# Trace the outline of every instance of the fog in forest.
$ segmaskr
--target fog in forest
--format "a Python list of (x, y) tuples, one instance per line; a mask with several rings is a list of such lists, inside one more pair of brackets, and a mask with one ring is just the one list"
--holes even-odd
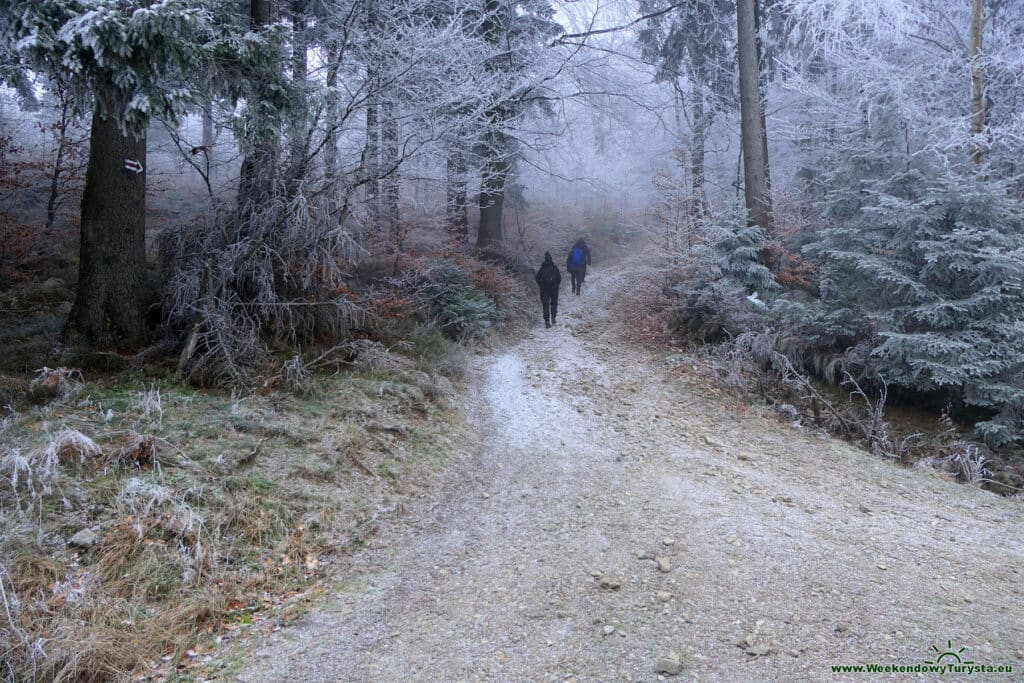
[[(843, 470), (842, 495), (870, 488), (859, 479), (922, 477), (1019, 501), (1024, 479), (1024, 0), (6, 0), (0, 4), (0, 603), (0, 677), (12, 680), (107, 680), (178, 675), (238, 632), (314, 605), (345, 562), (417, 515), (447, 467), (468, 467), (463, 487), (495, 477), (507, 449), (535, 490), (553, 476), (580, 503), (621, 506), (609, 462), (647, 472), (698, 511), (728, 499), (722, 519), (772, 517), (752, 535), (799, 514), (850, 507), (872, 524), (890, 519), (863, 501), (795, 501), (781, 468), (767, 509), (734, 502), (752, 486), (728, 483), (718, 464), (677, 477), (674, 471), (731, 458), (735, 448), (791, 441), (809, 482), (820, 452)], [(825, 653), (792, 648), (794, 675), (752, 618), (738, 657), (771, 658), (779, 677), (823, 678)], [(465, 489), (491, 524), (447, 510), (465, 529), (508, 527), (497, 500), (551, 530), (531, 498)], [(750, 673), (721, 658), (673, 654), (629, 678), (692, 668), (697, 678), (741, 680)], [(520, 448), (541, 414), (571, 423), (582, 446)], [(944, 507), (934, 515), (990, 552), (1007, 540), (975, 514), (958, 529)], [(667, 538), (654, 556), (638, 545), (622, 551), (667, 576), (683, 543)], [(589, 574), (602, 599), (629, 594), (634, 585), (596, 569)], [(798, 546), (804, 557), (840, 558), (839, 533)], [(937, 522), (929, 516), (866, 531), (920, 547), (900, 534)], [(1003, 602), (978, 611), (999, 615), (1012, 600), (984, 558), (988, 592)], [(829, 513), (783, 531), (787, 540), (834, 529)], [(669, 614), (682, 600), (667, 583), (644, 600)], [(884, 646), (905, 640), (905, 622), (878, 624)], [(602, 480), (564, 479), (591, 455)], [(740, 576), (724, 566), (689, 567), (705, 579)], [(787, 461), (744, 451), (739, 469)], [(598, 640), (632, 644), (609, 620)], [(711, 522), (693, 547), (721, 546)], [(705, 590), (707, 596), (747, 590), (750, 582)], [(651, 452), (680, 457), (655, 472)], [(543, 672), (522, 669), (511, 680), (538, 680)], [(824, 582), (842, 579), (846, 567), (829, 567)], [(827, 633), (855, 636), (845, 620)], [(887, 572), (892, 558), (859, 569)], [(590, 632), (602, 622), (580, 611)]]

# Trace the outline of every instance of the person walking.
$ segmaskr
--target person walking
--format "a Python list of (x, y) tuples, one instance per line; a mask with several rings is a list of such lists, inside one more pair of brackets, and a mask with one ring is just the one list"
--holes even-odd
[(550, 328), (556, 321), (559, 289), (561, 281), (561, 275), (549, 252), (545, 252), (544, 260), (536, 275), (535, 279), (539, 287), (545, 327)]
[(583, 238), (579, 238), (570, 250), (567, 258), (566, 265), (567, 269), (571, 276), (572, 292), (577, 295), (580, 295), (580, 289), (585, 277), (587, 267), (591, 262), (591, 258), (590, 251)]

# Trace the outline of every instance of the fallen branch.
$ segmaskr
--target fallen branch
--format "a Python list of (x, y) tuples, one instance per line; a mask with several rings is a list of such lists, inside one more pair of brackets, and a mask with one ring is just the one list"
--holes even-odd
[(245, 456), (238, 461), (238, 468), (244, 468), (254, 463), (263, 443), (266, 439), (261, 437), (257, 442), (250, 453)]
[(852, 433), (851, 426), (835, 406), (823, 397), (811, 383), (802, 373), (798, 372), (786, 356), (776, 351), (772, 351), (773, 362), (782, 365), (783, 382), (794, 383), (801, 387), (809, 393), (810, 398), (825, 406), (828, 411), (837, 419), (847, 433)]
[(350, 453), (346, 452), (345, 454), (357, 468), (367, 475), (373, 477), (378, 476), (371, 470), (354, 455)]

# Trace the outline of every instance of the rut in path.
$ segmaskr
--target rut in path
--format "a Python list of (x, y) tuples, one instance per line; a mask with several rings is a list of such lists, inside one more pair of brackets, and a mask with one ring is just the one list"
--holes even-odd
[(892, 465), (847, 445), (781, 424), (764, 410), (740, 411), (667, 375), (655, 357), (623, 341), (612, 298), (637, 276), (629, 262), (591, 270), (580, 298), (563, 291), (558, 325), (549, 331), (539, 324), (528, 338), (507, 351), (477, 359), (467, 409), (479, 437), (472, 450), (454, 459), (431, 512), (384, 547), (369, 548), (357, 561), (363, 568), (323, 608), (277, 634), (240, 676), (241, 681), (654, 681), (658, 658), (673, 651), (683, 660), (679, 680), (769, 681), (846, 680), (831, 664), (917, 664), (936, 657), (932, 647), (966, 647), (961, 658), (1024, 670), (1024, 614), (1020, 605), (1024, 552), (1022, 503)]

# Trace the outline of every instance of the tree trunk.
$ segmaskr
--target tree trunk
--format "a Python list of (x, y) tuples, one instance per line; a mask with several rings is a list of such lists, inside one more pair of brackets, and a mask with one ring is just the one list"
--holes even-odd
[[(363, 154), (363, 170), (366, 181), (366, 200), (373, 229), (379, 228), (381, 220), (380, 165), (381, 131), (379, 109), (380, 86), (377, 59), (371, 56), (367, 75), (368, 91), (366, 115), (366, 139)], [(367, 0), (366, 11), (367, 32), (372, 37), (376, 32), (378, 21), (376, 0)]]
[(201, 146), (204, 160), (203, 164), (207, 188), (212, 200), (213, 162), (214, 128), (214, 98), (208, 95), (204, 100), (202, 106), (202, 133)]
[[(256, 115), (254, 108), (255, 102), (249, 102), (247, 116), (252, 126), (252, 149), (243, 159), (240, 171), (238, 198), (238, 210), (240, 222), (245, 223), (249, 220), (255, 207), (272, 196), (276, 162), (276, 141), (270, 139), (274, 132), (265, 129), (265, 124)], [(259, 30), (272, 22), (271, 0), (250, 0), (250, 23), (254, 30)], [(254, 97), (257, 101), (265, 98), (258, 86)]]
[(213, 144), (214, 138), (214, 126), (213, 111), (214, 103), (212, 97), (207, 97), (204, 101), (202, 115), (202, 137), (201, 144), (208, 151)]
[(271, 0), (250, 0), (250, 24), (255, 27), (260, 27), (268, 25), (273, 22), (273, 15), (272, 11)]
[(366, 116), (366, 140), (363, 155), (363, 164), (366, 181), (366, 200), (372, 224), (375, 228), (379, 226), (381, 218), (380, 189), (380, 138), (381, 132), (378, 117), (379, 106), (372, 97), (367, 105)]
[(312, 115), (313, 109), (307, 98), (309, 92), (308, 75), (309, 31), (309, 17), (307, 13), (307, 0), (291, 0), (289, 9), (292, 31), (291, 80), (297, 91), (297, 96), (303, 99), (302, 112), (289, 132), (288, 151), (289, 155), (288, 168), (285, 178), (285, 195), (291, 197), (298, 193), (303, 181), (308, 175), (309, 153), (318, 117)]
[(293, 33), (292, 75), (293, 81), (302, 82), (307, 81), (308, 63), (308, 33), (307, 0), (294, 0), (291, 4), (291, 17)]
[(341, 60), (341, 49), (336, 41), (328, 47), (328, 54), (332, 56), (326, 79), (326, 85), (330, 92), (327, 107), (325, 124), (327, 131), (324, 152), (325, 177), (333, 182), (337, 178), (338, 164), (338, 131), (340, 112), (339, 98), (333, 90), (336, 86)]
[[(492, 250), (499, 248), (503, 240), (503, 210), (505, 185), (510, 166), (504, 130), (509, 115), (499, 102), (486, 115), (487, 130), (484, 136), (481, 187), (479, 197), (480, 219), (476, 245), (477, 249)], [(503, 52), (503, 38), (507, 30), (506, 14), (510, 9), (500, 0), (484, 0), (484, 17), (481, 23), (481, 33), (489, 45), (498, 53)], [(487, 61), (487, 71), (499, 71), (496, 55)]]
[(704, 105), (704, 95), (701, 86), (697, 80), (692, 80), (693, 85), (692, 102), (692, 113), (693, 123), (690, 155), (691, 159), (691, 175), (693, 206), (696, 218), (702, 217), (707, 214), (708, 206), (705, 188), (705, 146), (707, 134), (707, 116)]
[(338, 135), (337, 130), (339, 114), (339, 109), (336, 96), (332, 94), (327, 107), (325, 124), (327, 128), (326, 139), (324, 147), (324, 172), (325, 178), (332, 182), (338, 177)]
[(505, 135), (498, 130), (492, 130), (487, 135), (486, 148), (479, 199), (480, 219), (476, 248), (483, 250), (491, 250), (499, 248), (503, 240), (503, 210), (505, 185), (509, 168), (509, 163), (505, 149)]
[(69, 95), (62, 88), (59, 94), (61, 101), (61, 113), (56, 125), (58, 135), (56, 156), (50, 177), (50, 186), (47, 204), (46, 221), (43, 233), (44, 237), (49, 236), (56, 222), (57, 211), (61, 196), (61, 178), (64, 171), (64, 160), (69, 146), (68, 133), (71, 124), (70, 99)]
[(455, 142), (449, 147), (447, 159), (447, 223), (449, 233), (453, 241), (460, 243), (466, 243), (468, 239), (467, 184), (466, 175), (467, 169), (464, 151), (458, 146), (460, 142)]
[(980, 59), (982, 47), (983, 13), (983, 0), (972, 0), (968, 58), (970, 62), (971, 74), (971, 123), (970, 130), (972, 137), (972, 147), (971, 160), (979, 165), (984, 160), (985, 146), (982, 137), (987, 125), (987, 109), (984, 88), (984, 78), (980, 63)]
[(764, 100), (761, 85), (760, 53), (757, 0), (737, 0), (737, 25), (741, 131), (741, 144), (743, 159), (745, 204), (751, 220), (767, 230), (772, 228), (772, 206), (769, 181), (769, 161), (767, 151), (767, 139), (764, 116)]
[(399, 202), (400, 197), (399, 152), (399, 137), (398, 124), (393, 101), (387, 99), (382, 103), (380, 111), (382, 118), (381, 126), (383, 179), (381, 188), (382, 212), (389, 234), (394, 234), (400, 219)]
[(124, 114), (125, 100), (115, 93), (113, 85), (107, 84), (99, 92), (92, 118), (89, 155), (85, 185), (81, 202), (81, 236), (78, 286), (66, 333), (94, 347), (137, 348), (144, 342), (146, 293), (145, 210), (146, 188), (145, 172), (135, 173), (125, 168), (126, 161), (138, 162), (144, 170), (146, 163), (146, 142), (145, 131), (137, 136), (125, 134), (118, 125)]

